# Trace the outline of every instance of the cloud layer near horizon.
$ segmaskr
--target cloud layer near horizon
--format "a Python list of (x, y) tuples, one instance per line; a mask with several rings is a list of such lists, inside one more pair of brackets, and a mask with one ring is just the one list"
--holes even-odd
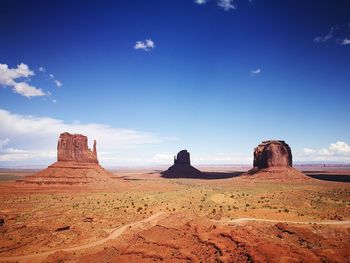
[(59, 134), (63, 132), (80, 133), (88, 136), (90, 145), (93, 139), (97, 140), (100, 159), (104, 158), (109, 159), (113, 152), (122, 149), (148, 144), (157, 144), (171, 138), (163, 138), (151, 133), (127, 129), (117, 128), (106, 125), (95, 123), (82, 123), (78, 122), (68, 123), (58, 119), (47, 117), (40, 117), (29, 115), (22, 115), (14, 114), (6, 110), (0, 109), (0, 162), (23, 161), (30, 162), (34, 160), (41, 160), (45, 162), (54, 160), (56, 155), (56, 147)]
[[(29, 115), (23, 115), (15, 114), (0, 108), (0, 165), (5, 166), (11, 165), (48, 164), (56, 160), (56, 153), (57, 141), (59, 134), (63, 132), (80, 133), (88, 136), (91, 146), (92, 140), (97, 139), (97, 144), (99, 159), (103, 165), (111, 166), (120, 165), (144, 165), (171, 164), (173, 157), (179, 149), (175, 148), (174, 152), (157, 151), (156, 145), (167, 142), (177, 140), (177, 138), (171, 137), (162, 137), (152, 133), (128, 129), (117, 128), (107, 125), (95, 123), (81, 123), (77, 121), (69, 123), (62, 120), (49, 117), (41, 117)], [(325, 148), (319, 149), (309, 148), (299, 149), (293, 149), (293, 156), (296, 162), (350, 162), (350, 147), (345, 141), (336, 141)], [(212, 153), (192, 152), (191, 158), (194, 164), (252, 164), (252, 150), (245, 154), (231, 153)], [(152, 145), (154, 149), (148, 152), (143, 148), (147, 145)]]
[(304, 148), (302, 153), (297, 155), (298, 159), (300, 159), (304, 161), (320, 161), (341, 162), (350, 162), (350, 147), (346, 142), (342, 141), (338, 141), (334, 143), (332, 143), (326, 148), (319, 149), (309, 148)]

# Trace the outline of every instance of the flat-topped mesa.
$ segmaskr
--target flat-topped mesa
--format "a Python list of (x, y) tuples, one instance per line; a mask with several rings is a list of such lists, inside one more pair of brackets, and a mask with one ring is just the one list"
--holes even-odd
[(264, 141), (260, 144), (254, 150), (254, 161), (253, 165), (255, 169), (263, 169), (273, 167), (292, 167), (292, 153), (290, 148), (288, 144), (281, 140), (267, 140), (269, 141)]
[(190, 158), (190, 153), (186, 150), (182, 150), (177, 154), (176, 158), (174, 155), (174, 165), (179, 164), (186, 164), (191, 165)]
[(60, 134), (57, 147), (57, 161), (59, 162), (63, 161), (64, 162), (68, 162), (91, 163), (98, 163), (96, 145), (96, 140), (94, 140), (93, 151), (88, 148), (88, 137), (80, 134), (71, 134), (66, 132), (61, 134)]

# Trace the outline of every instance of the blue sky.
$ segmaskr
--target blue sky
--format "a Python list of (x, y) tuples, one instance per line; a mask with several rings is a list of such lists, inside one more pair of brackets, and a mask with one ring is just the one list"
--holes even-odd
[(189, 149), (194, 163), (251, 163), (253, 148), (264, 139), (284, 139), (292, 148), (296, 162), (324, 161), (350, 162), (350, 85), (350, 2), (334, 0), (315, 1), (209, 0), (171, 0), (84, 1), (1, 1), (0, 16), (0, 166), (41, 164), (46, 165), (54, 160), (57, 140), (60, 131), (79, 132), (97, 140), (101, 163), (107, 166), (120, 165), (153, 165), (170, 163), (173, 155), (181, 149)]

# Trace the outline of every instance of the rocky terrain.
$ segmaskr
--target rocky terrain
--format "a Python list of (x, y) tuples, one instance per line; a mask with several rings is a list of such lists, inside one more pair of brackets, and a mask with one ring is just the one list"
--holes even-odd
[[(190, 155), (186, 150), (180, 151), (174, 159), (174, 165), (164, 172), (160, 170), (119, 170), (117, 179), (98, 164), (96, 142), (92, 151), (87, 148), (87, 137), (80, 135), (64, 134), (60, 137), (58, 145), (58, 161), (44, 170), (26, 177), (24, 184), (9, 180), (0, 182), (0, 261), (5, 262), (175, 262), (350, 262), (350, 188), (349, 183), (313, 179), (292, 167), (292, 152), (284, 141), (265, 141), (254, 150), (254, 168), (248, 172), (229, 168), (208, 167), (200, 171), (191, 166)], [(336, 169), (337, 176), (350, 177), (350, 169)], [(330, 170), (326, 175), (331, 178), (334, 174)], [(19, 176), (17, 170), (13, 176)], [(7, 177), (12, 175), (5, 171)]]
[[(34, 184), (19, 184), (8, 182), (0, 183), (0, 218), (4, 221), (0, 227), (0, 261), (11, 262), (152, 262), (156, 261), (171, 262), (282, 262), (306, 261), (311, 262), (349, 262), (350, 204), (350, 184), (316, 180), (306, 181), (276, 181), (250, 180), (240, 176), (234, 178), (215, 180), (181, 179), (165, 179), (158, 171), (146, 170), (116, 171), (124, 179), (117, 182), (119, 187), (109, 185), (100, 189), (94, 187), (88, 188), (78, 185), (59, 187), (49, 185), (45, 187)], [(222, 173), (232, 173), (232, 169), (226, 168)]]

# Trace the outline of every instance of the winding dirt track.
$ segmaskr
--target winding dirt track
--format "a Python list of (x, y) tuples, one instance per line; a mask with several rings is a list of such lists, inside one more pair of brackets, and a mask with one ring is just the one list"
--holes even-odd
[(159, 212), (145, 219), (132, 223), (128, 224), (112, 230), (112, 231), (108, 237), (82, 245), (72, 247), (68, 248), (58, 249), (52, 250), (45, 252), (33, 254), (18, 256), (0, 257), (0, 261), (22, 261), (33, 260), (34, 258), (45, 257), (58, 251), (65, 251), (67, 252), (79, 250), (91, 248), (102, 244), (108, 241), (116, 238), (123, 234), (128, 228), (139, 227), (142, 229), (148, 228), (148, 223), (150, 223), (165, 213), (163, 212)]
[(350, 221), (302, 221), (298, 221), (278, 220), (267, 219), (251, 218), (239, 218), (235, 219), (229, 219), (211, 220), (214, 222), (226, 224), (241, 224), (251, 222), (258, 222), (277, 223), (282, 223), (301, 224), (309, 224), (328, 225), (343, 225), (345, 226), (350, 225)]
[[(163, 212), (159, 212), (145, 219), (132, 223), (128, 224), (112, 230), (109, 236), (105, 238), (82, 245), (72, 247), (68, 248), (58, 249), (40, 253), (18, 256), (0, 257), (0, 261), (29, 261), (35, 258), (47, 257), (47, 256), (58, 251), (65, 251), (67, 252), (85, 249), (95, 247), (120, 236), (129, 228), (136, 228), (138, 227), (142, 230), (150, 227), (152, 221), (158, 222), (160, 220), (156, 220), (162, 215), (166, 213)], [(241, 224), (251, 222), (281, 223), (304, 224), (334, 225), (343, 226), (350, 226), (350, 221), (295, 221), (279, 220), (252, 218), (248, 218), (226, 219), (224, 218), (219, 220), (210, 220), (213, 222), (224, 224)]]

